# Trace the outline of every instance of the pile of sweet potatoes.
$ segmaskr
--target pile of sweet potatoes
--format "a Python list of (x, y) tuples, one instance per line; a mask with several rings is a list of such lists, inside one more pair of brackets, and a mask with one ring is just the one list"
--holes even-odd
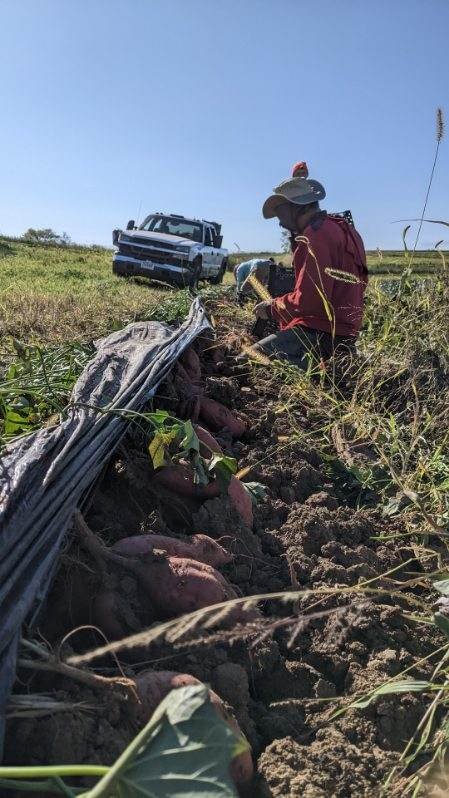
[[(126, 536), (108, 548), (90, 531), (82, 518), (78, 517), (78, 529), (85, 546), (101, 565), (102, 579), (94, 599), (92, 619), (108, 636), (117, 637), (127, 633), (120, 619), (124, 614), (120, 609), (121, 599), (111, 586), (111, 580), (106, 575), (109, 563), (132, 574), (148, 604), (149, 615), (157, 621), (172, 618), (237, 598), (235, 589), (219, 570), (231, 562), (234, 556), (220, 542), (198, 532), (182, 538), (169, 534), (146, 534)], [(193, 464), (187, 459), (157, 468), (151, 474), (151, 486), (156, 495), (161, 488), (166, 494), (195, 500), (199, 503), (216, 498), (224, 492), (246, 525), (251, 528), (253, 522), (252, 499), (242, 482), (232, 475), (226, 484), (212, 475), (208, 484), (197, 484)], [(176, 378), (188, 384), (188, 395), (199, 398), (199, 413), (215, 431), (225, 431), (233, 437), (241, 436), (246, 430), (245, 422), (219, 403), (204, 396), (200, 360), (191, 346), (182, 356), (176, 367)], [(207, 473), (214, 457), (222, 455), (222, 448), (210, 430), (195, 422), (193, 426), (199, 443), (200, 454), (205, 464)], [(229, 615), (233, 622), (248, 621), (255, 613), (244, 613), (238, 608), (233, 608)], [(232, 529), (226, 537), (227, 545), (232, 545), (234, 535)]]
[[(188, 536), (165, 534), (131, 534), (124, 537), (108, 547), (88, 527), (79, 512), (76, 517), (76, 524), (81, 542), (98, 564), (101, 577), (93, 604), (92, 620), (107, 637), (119, 638), (130, 632), (124, 625), (120, 605), (123, 599), (116, 587), (111, 589), (111, 571), (124, 570), (133, 576), (139, 587), (141, 600), (149, 604), (154, 620), (170, 619), (237, 598), (236, 590), (219, 570), (233, 561), (233, 555), (221, 543), (198, 531)], [(175, 370), (175, 381), (182, 392), (183, 400), (177, 412), (192, 420), (199, 444), (200, 454), (207, 466), (223, 450), (212, 433), (225, 433), (225, 439), (242, 437), (246, 430), (246, 422), (218, 402), (204, 395), (200, 360), (192, 346), (182, 356)], [(224, 492), (246, 525), (251, 528), (253, 521), (251, 496), (240, 481), (233, 475), (226, 484), (212, 476), (208, 484), (198, 484), (192, 464), (187, 460), (155, 468), (151, 476), (151, 485), (156, 495), (160, 489), (166, 494), (194, 500), (199, 503), (216, 498)], [(175, 687), (198, 683), (193, 676), (172, 672), (145, 671), (135, 677), (135, 691), (138, 698), (137, 721), (143, 725), (169, 691)], [(231, 767), (231, 774), (240, 791), (244, 790), (252, 780), (253, 770), (251, 754), (247, 751), (234, 760)], [(220, 698), (211, 691), (211, 700), (217, 712), (237, 734), (241, 734), (237, 723), (226, 710)], [(254, 618), (255, 611), (243, 611), (239, 606), (233, 607), (226, 617), (228, 623), (248, 622)], [(228, 539), (232, 541), (233, 535), (231, 530)]]
[[(237, 597), (234, 589), (217, 569), (230, 562), (233, 556), (217, 542), (202, 534), (195, 534), (188, 540), (184, 540), (150, 535), (138, 538), (134, 537), (119, 541), (114, 548), (115, 553), (134, 559), (134, 571), (141, 585), (156, 608), (160, 617), (171, 617), (222, 602)], [(240, 438), (246, 431), (246, 422), (226, 407), (205, 395), (200, 358), (192, 345), (182, 355), (175, 368), (175, 381), (182, 386), (182, 396), (192, 400), (184, 409), (190, 408), (193, 427), (199, 443), (200, 455), (203, 459), (208, 473), (214, 457), (222, 455), (222, 449), (212, 432), (224, 432), (234, 438)], [(251, 528), (253, 522), (252, 499), (244, 485), (233, 474), (225, 486), (220, 480), (212, 476), (207, 484), (198, 484), (193, 466), (188, 460), (161, 466), (155, 470), (152, 479), (152, 486), (173, 495), (202, 502), (216, 498), (224, 491), (246, 525)], [(165, 551), (164, 557), (153, 556), (156, 549)], [(197, 423), (197, 415), (202, 420), (202, 424)]]
[[(193, 347), (189, 347), (183, 354), (175, 367), (173, 381), (175, 392), (179, 399), (176, 409), (177, 415), (182, 418), (191, 420), (200, 445), (200, 454), (206, 462), (210, 462), (214, 456), (222, 454), (222, 449), (213, 433), (223, 433), (227, 438), (237, 439), (243, 436), (247, 429), (247, 424), (240, 414), (233, 412), (217, 401), (205, 395), (205, 388), (203, 384), (200, 359)], [(154, 485), (177, 497), (201, 502), (218, 497), (223, 490), (218, 481), (213, 479), (207, 484), (197, 484), (193, 468), (187, 463), (167, 465), (157, 470), (154, 475)], [(244, 485), (233, 475), (227, 487), (227, 493), (231, 502), (246, 525), (251, 528), (253, 521), (252, 500)]]
[(240, 438), (246, 432), (246, 423), (239, 414), (234, 413), (219, 402), (206, 396), (203, 383), (200, 359), (193, 347), (189, 347), (182, 355), (175, 368), (174, 382), (178, 389), (180, 400), (179, 410), (185, 410), (179, 414), (196, 422), (200, 419), (203, 424), (214, 432), (228, 431), (233, 438)]
[[(150, 605), (153, 618), (162, 620), (176, 617), (237, 598), (237, 594), (233, 587), (214, 565), (222, 566), (233, 560), (231, 555), (218, 542), (205, 535), (198, 534), (189, 539), (172, 538), (164, 535), (141, 535), (124, 538), (109, 548), (89, 529), (82, 516), (78, 513), (76, 519), (76, 525), (82, 544), (100, 565), (101, 580), (94, 599), (92, 615), (96, 625), (108, 636), (117, 637), (126, 635), (126, 631), (119, 622), (121, 597), (111, 589), (109, 565), (117, 566), (133, 575)], [(232, 611), (232, 621), (247, 620), (253, 616), (237, 608)]]

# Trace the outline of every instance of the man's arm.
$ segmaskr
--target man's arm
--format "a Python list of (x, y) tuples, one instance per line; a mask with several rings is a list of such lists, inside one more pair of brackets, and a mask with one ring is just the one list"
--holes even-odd
[(327, 267), (332, 266), (332, 257), (327, 239), (320, 230), (310, 230), (308, 237), (308, 244), (301, 242), (296, 251), (293, 260), (297, 277), (293, 291), (275, 299), (270, 306), (270, 317), (287, 324), (294, 318), (300, 318), (305, 320), (319, 318), (324, 316), (332, 323), (333, 319), (332, 298), (334, 280), (326, 271)]

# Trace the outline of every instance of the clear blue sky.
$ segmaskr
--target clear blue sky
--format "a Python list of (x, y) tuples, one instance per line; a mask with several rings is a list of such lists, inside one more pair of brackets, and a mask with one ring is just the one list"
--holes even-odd
[[(228, 247), (277, 249), (280, 237), (276, 222), (262, 220), (261, 203), (297, 159), (307, 159), (312, 176), (323, 181), (329, 194), (323, 205), (330, 210), (350, 208), (368, 247), (400, 248), (402, 225), (391, 225), (392, 220), (417, 216), (422, 206), (435, 145), (435, 110), (440, 104), (449, 116), (449, 0), (138, 0), (0, 0), (0, 109), (0, 232), (20, 235), (28, 226), (66, 230), (75, 241), (110, 244), (112, 228), (157, 209), (220, 220)], [(441, 144), (441, 155), (429, 206), (429, 215), (448, 219), (449, 134)], [(446, 230), (428, 225), (422, 235), (422, 245), (433, 245)]]

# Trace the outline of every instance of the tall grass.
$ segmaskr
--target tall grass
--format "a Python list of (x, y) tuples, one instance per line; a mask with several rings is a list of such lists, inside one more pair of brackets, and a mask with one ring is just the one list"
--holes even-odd
[(444, 133), (444, 119), (442, 109), (438, 107), (436, 114), (436, 145), (434, 157), (426, 193), (425, 199), (413, 249), (413, 257), (414, 257), (418, 243), (425, 215), (436, 168), (440, 146)]

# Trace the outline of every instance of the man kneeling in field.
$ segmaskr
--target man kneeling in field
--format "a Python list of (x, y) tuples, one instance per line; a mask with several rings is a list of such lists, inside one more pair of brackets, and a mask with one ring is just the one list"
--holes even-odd
[(240, 304), (245, 300), (243, 299), (251, 293), (251, 286), (248, 279), (251, 276), (255, 276), (262, 285), (266, 285), (269, 279), (270, 269), (274, 264), (274, 259), (270, 257), (269, 259), (254, 259), (246, 261), (236, 265), (234, 269), (234, 274), (236, 282), (236, 286), (237, 298)]
[(337, 352), (352, 351), (361, 326), (363, 313), (363, 299), (368, 277), (364, 246), (360, 234), (342, 218), (330, 215), (320, 209), (319, 203), (325, 196), (325, 189), (318, 181), (301, 177), (294, 177), (280, 184), (263, 205), (263, 214), (266, 219), (277, 217), (281, 226), (295, 236), (296, 246), (293, 256), (296, 284), (291, 292), (270, 301), (259, 302), (254, 309), (257, 318), (277, 320), (280, 331), (262, 339), (251, 348), (255, 353), (260, 352), (277, 359), (284, 359), (302, 368), (306, 369), (311, 358), (325, 361)]

